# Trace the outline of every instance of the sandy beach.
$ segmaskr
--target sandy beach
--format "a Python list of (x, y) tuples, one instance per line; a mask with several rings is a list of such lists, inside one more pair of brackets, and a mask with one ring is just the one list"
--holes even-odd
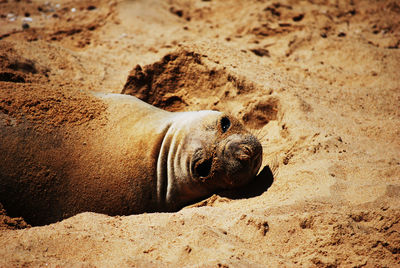
[(263, 148), (263, 167), (268, 167), (273, 177), (270, 187), (251, 196), (235, 196), (225, 192), (218, 192), (204, 200), (173, 213), (150, 213), (115, 216), (86, 212), (49, 225), (34, 226), (17, 215), (10, 215), (5, 206), (0, 206), (0, 267), (214, 267), (400, 267), (400, 4), (397, 0), (311, 1), (168, 0), (58, 1), (0, 0), (0, 118), (14, 118), (6, 124), (16, 124), (23, 118), (45, 129), (50, 126), (72, 131), (76, 125), (100, 126), (107, 118), (102, 104), (86, 97), (85, 92), (123, 93), (133, 95), (153, 105), (169, 111), (192, 111), (208, 109), (228, 112), (240, 120), (261, 141)]

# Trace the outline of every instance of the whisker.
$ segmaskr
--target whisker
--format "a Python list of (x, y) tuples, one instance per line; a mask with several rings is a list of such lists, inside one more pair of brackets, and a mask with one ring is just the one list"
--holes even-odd
[(266, 135), (268, 133), (264, 133), (264, 135), (261, 130), (257, 133), (257, 137), (260, 139), (263, 139)]
[(266, 161), (272, 173), (274, 178), (277, 178), (279, 175), (279, 158), (277, 154)]
[(253, 135), (257, 137), (259, 133), (258, 134), (259, 130), (253, 129), (249, 129), (249, 132)]
[(256, 136), (259, 140), (263, 140), (268, 134), (266, 131), (265, 134), (264, 132), (262, 136), (259, 135), (262, 133), (258, 133), (260, 134)]

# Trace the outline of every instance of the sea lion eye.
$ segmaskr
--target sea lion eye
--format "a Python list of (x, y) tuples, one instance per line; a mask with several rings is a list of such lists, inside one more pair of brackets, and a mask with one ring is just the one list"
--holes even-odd
[(224, 133), (228, 130), (231, 124), (230, 120), (226, 117), (223, 117), (220, 122), (222, 131)]

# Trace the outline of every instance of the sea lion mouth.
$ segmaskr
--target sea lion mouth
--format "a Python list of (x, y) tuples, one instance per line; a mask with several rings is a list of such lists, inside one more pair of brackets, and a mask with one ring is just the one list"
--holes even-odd
[(208, 158), (210, 159), (205, 159), (201, 161), (201, 160), (196, 162), (194, 166), (195, 175), (196, 173), (200, 178), (204, 178), (209, 176), (211, 171), (212, 165), (212, 158)]
[(194, 153), (192, 162), (191, 166), (191, 170), (193, 175), (198, 178), (203, 178), (203, 179), (209, 176), (211, 172), (212, 168), (213, 161), (213, 157), (204, 157), (204, 153), (203, 150), (199, 149)]

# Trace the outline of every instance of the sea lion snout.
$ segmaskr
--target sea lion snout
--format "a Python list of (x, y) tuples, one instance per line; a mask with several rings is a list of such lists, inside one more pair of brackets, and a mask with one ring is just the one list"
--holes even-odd
[(245, 140), (246, 141), (235, 141), (231, 142), (227, 145), (228, 149), (228, 151), (232, 151), (235, 158), (242, 162), (250, 161), (259, 157), (260, 157), (261, 153), (262, 153), (261, 146), (257, 140), (249, 142)]
[(261, 165), (262, 159), (262, 147), (257, 138), (250, 134), (232, 134), (227, 140), (219, 156), (226, 168), (227, 182), (230, 188), (238, 187), (247, 183), (255, 176)]
[(258, 157), (262, 154), (262, 147), (257, 138), (250, 134), (249, 134), (244, 137), (242, 135), (236, 134), (237, 135), (232, 135), (226, 144), (223, 152), (228, 155), (241, 161), (253, 160)]

